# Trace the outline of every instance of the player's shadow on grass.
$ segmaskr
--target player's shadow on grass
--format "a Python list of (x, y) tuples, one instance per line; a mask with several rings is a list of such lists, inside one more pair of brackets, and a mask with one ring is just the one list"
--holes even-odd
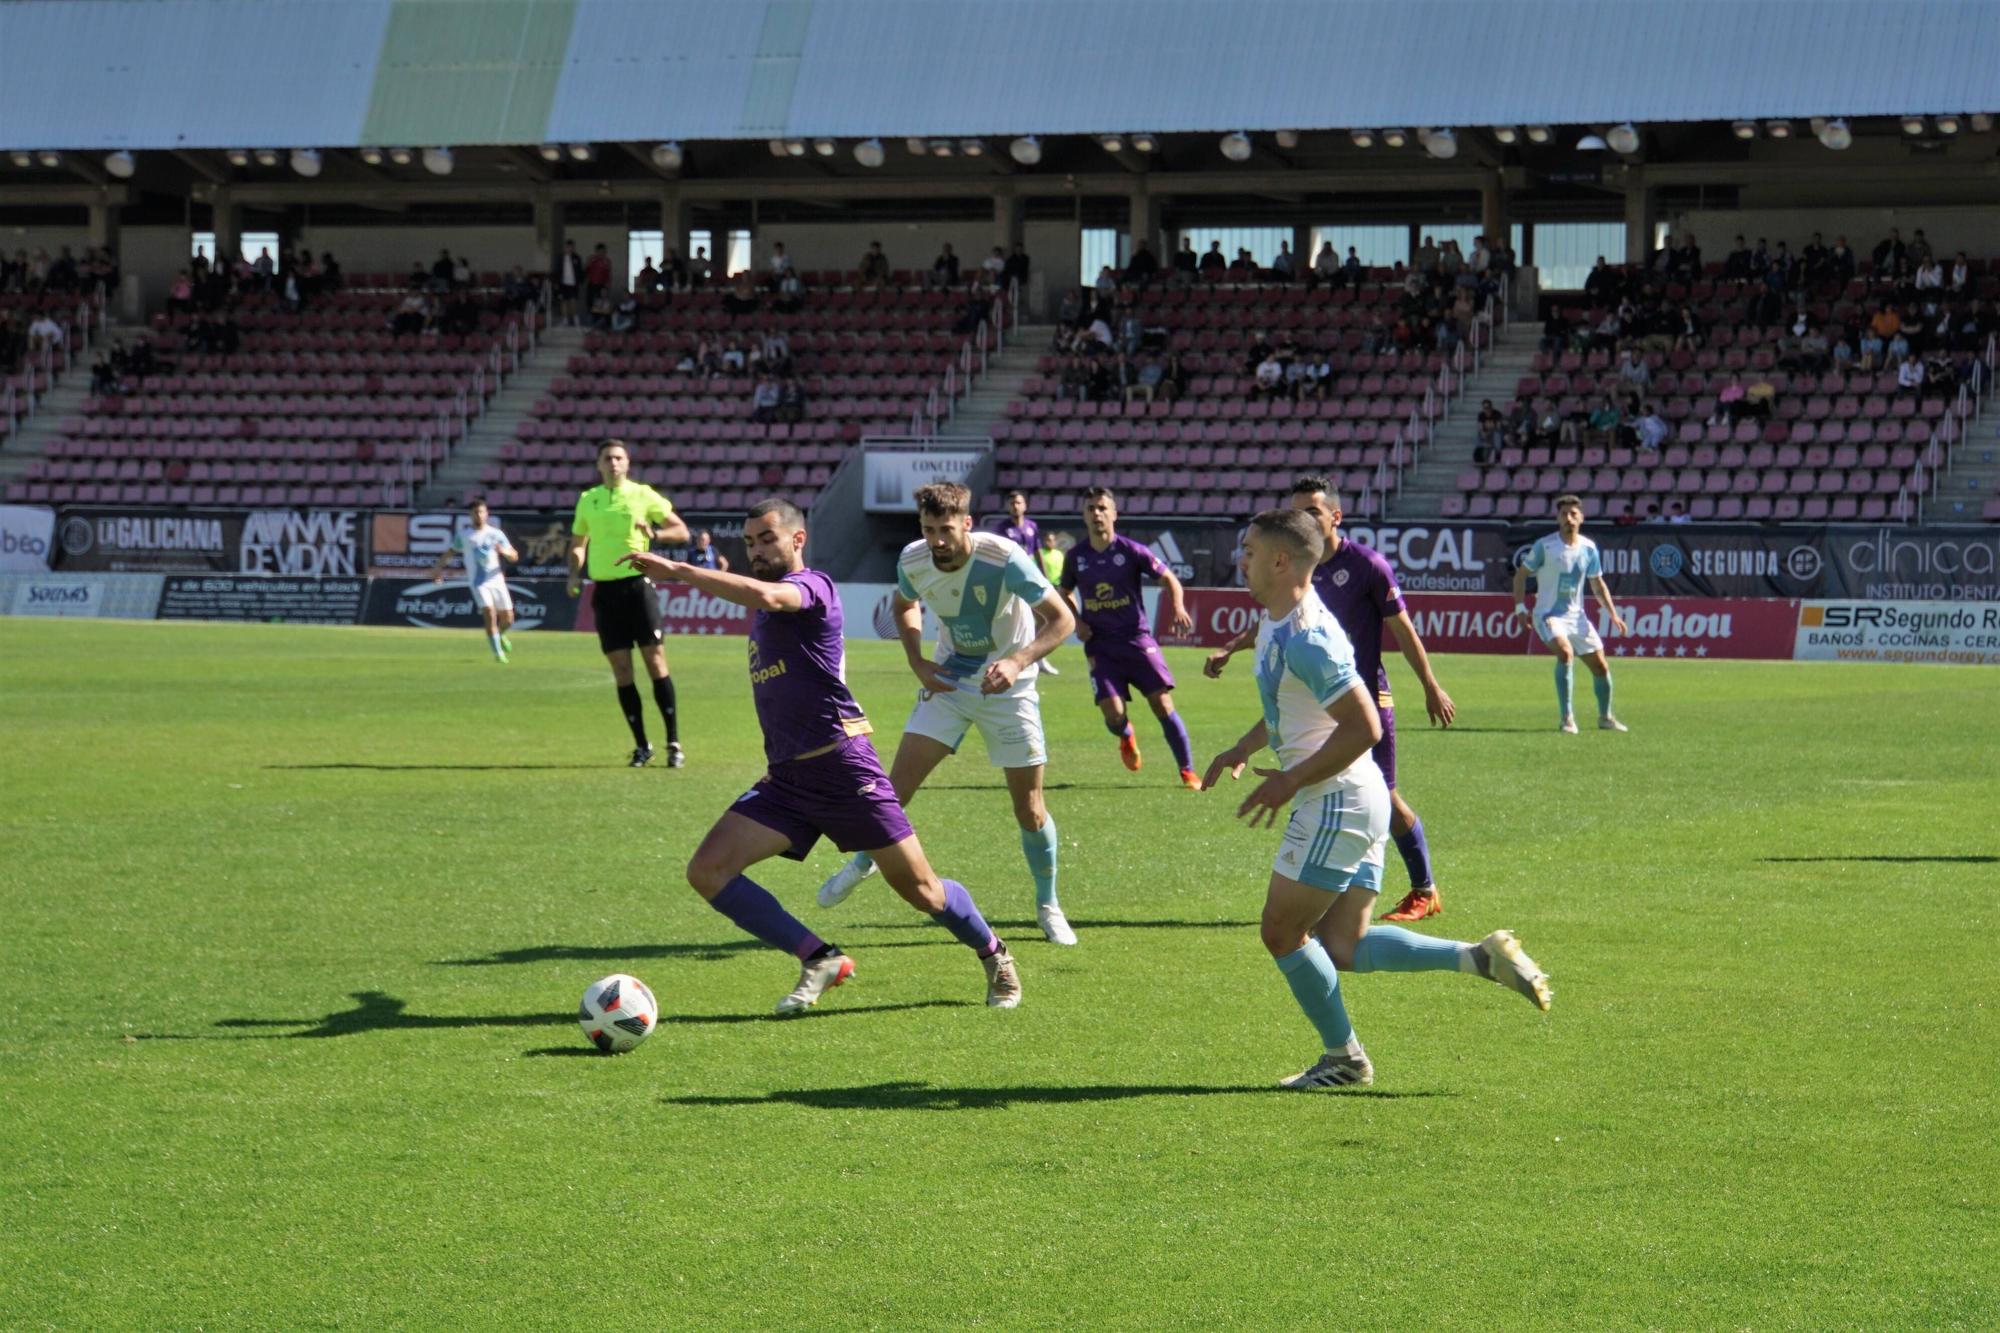
[(2000, 864), (2000, 855), (1917, 855), (1851, 855), (1768, 856), (1757, 859), (1769, 863), (1879, 863), (1902, 864)]
[[(356, 1007), (314, 1019), (232, 1018), (218, 1020), (213, 1026), (228, 1029), (303, 1029), (298, 1031), (257, 1031), (237, 1035), (133, 1034), (139, 1040), (229, 1040), (334, 1038), (379, 1031), (571, 1025), (578, 1021), (576, 1012), (492, 1015), (429, 1015), (408, 1012), (408, 1002), (380, 991), (351, 993)], [(936, 1000), (876, 1005), (854, 1005), (813, 1012), (800, 1018), (822, 1018), (850, 1014), (876, 1014), (906, 1010), (970, 1006), (970, 1001)], [(768, 1012), (736, 1012), (719, 1014), (664, 1014), (660, 1025), (727, 1025), (743, 1023), (781, 1021)], [(595, 1054), (590, 1048), (579, 1047), (584, 1053)]]
[[(1148, 1097), (1175, 1097), (1289, 1094), (1271, 1084), (1241, 1085), (1146, 1084), (1130, 1085), (1029, 1085), (1002, 1087), (938, 1087), (922, 1081), (899, 1081), (849, 1087), (773, 1091), (760, 1096), (694, 1095), (661, 1098), (666, 1106), (725, 1107), (790, 1105), (822, 1110), (942, 1111), (1008, 1109), (1015, 1106), (1102, 1102)], [(1384, 1099), (1421, 1098), (1453, 1095), (1429, 1090), (1395, 1091), (1375, 1089), (1353, 1089), (1330, 1095)]]
[[(713, 942), (652, 943), (623, 946), (586, 946), (546, 945), (499, 951), (485, 957), (437, 960), (432, 965), (455, 966), (474, 966), (527, 964), (554, 961), (581, 961), (614, 962), (636, 959), (666, 959), (701, 962), (725, 961), (740, 954), (772, 953), (771, 947), (753, 939)], [(934, 939), (884, 942), (869, 945), (870, 949), (936, 947), (956, 945), (952, 938), (939, 932)], [(936, 925), (926, 923), (924, 928), (936, 933)]]
[[(1089, 790), (1131, 792), (1143, 790), (1130, 783), (1106, 782), (1064, 782), (1044, 783), (1044, 791)], [(938, 782), (925, 782), (923, 790), (928, 791), (972, 791), (987, 792), (1003, 788), (1005, 784), (972, 782), (962, 783)]]
[(1484, 734), (1537, 734), (1550, 730), (1545, 727), (1524, 727), (1474, 726), (1455, 723), (1447, 730), (1451, 734), (1465, 733)]
[(602, 764), (531, 763), (389, 763), (329, 762), (300, 764), (270, 764), (263, 766), (266, 771), (312, 771), (443, 772), (582, 771), (607, 767)]
[[(1258, 927), (1261, 923), (1255, 920), (1196, 921), (1176, 919), (1114, 919), (1071, 917), (1070, 924), (1077, 929), (1185, 930), (1196, 931), (1229, 930)], [(935, 930), (934, 926), (919, 922), (858, 923), (844, 926), (839, 933), (844, 935), (875, 931)], [(1039, 923), (1031, 919), (1008, 919), (990, 918), (988, 924), (996, 930), (1039, 931)], [(893, 943), (870, 943), (867, 948), (899, 947)]]
[[(873, 1005), (847, 1005), (825, 1009), (813, 1009), (794, 1015), (782, 1017), (767, 1011), (714, 1014), (662, 1014), (659, 1020), (659, 1028), (678, 1025), (703, 1026), (757, 1023), (797, 1023), (817, 1021), (849, 1015), (878, 1015), (892, 1012), (965, 1007), (984, 1007), (965, 1000), (931, 1000)], [(529, 1057), (563, 1057), (582, 1056), (601, 1057), (602, 1053), (591, 1047), (580, 1045), (564, 1045), (532, 1049), (522, 1053)]]

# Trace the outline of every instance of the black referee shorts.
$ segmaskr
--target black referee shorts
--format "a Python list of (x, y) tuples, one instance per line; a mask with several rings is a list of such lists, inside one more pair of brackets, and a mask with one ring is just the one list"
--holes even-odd
[(592, 589), (592, 604), (601, 650), (607, 653), (637, 647), (658, 646), (662, 641), (662, 619), (659, 601), (647, 579), (641, 575), (616, 580), (594, 582)]

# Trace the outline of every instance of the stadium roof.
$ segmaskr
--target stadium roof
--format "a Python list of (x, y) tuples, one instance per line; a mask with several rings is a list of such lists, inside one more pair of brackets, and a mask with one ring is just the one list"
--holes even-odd
[(0, 6), (0, 50), (9, 54), (0, 90), (0, 149), (212, 149), (893, 136), (937, 136), (1618, 123), (2000, 111), (2000, 4), (1992, 0), (1672, 0), (1351, 0), (469, 0), (19, 0)]

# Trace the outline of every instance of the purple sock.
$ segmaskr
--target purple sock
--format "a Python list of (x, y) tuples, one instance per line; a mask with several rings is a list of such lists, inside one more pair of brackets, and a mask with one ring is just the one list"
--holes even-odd
[(1433, 882), (1427, 843), (1421, 820), (1413, 820), (1409, 831), (1394, 836), (1394, 841), (1406, 866), (1412, 889), (1432, 888)]
[(1194, 766), (1194, 761), (1191, 740), (1185, 724), (1176, 710), (1160, 719), (1165, 737), (1180, 770), (1191, 770)]
[(708, 902), (744, 931), (770, 946), (793, 954), (803, 960), (824, 947), (824, 942), (782, 907), (772, 894), (740, 873)]
[(1132, 735), (1132, 728), (1128, 717), (1116, 720), (1106, 719), (1105, 724), (1107, 731), (1116, 738), (1123, 739)]
[(972, 948), (981, 959), (986, 958), (999, 948), (999, 941), (984, 921), (966, 888), (957, 881), (946, 879), (942, 881), (945, 894), (944, 910), (930, 914), (932, 919), (950, 931), (961, 942)]

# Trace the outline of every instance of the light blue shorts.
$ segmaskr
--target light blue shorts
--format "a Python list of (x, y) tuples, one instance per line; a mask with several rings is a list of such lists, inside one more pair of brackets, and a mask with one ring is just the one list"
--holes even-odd
[(1330, 892), (1344, 892), (1350, 886), (1380, 892), (1390, 809), (1387, 787), (1377, 777), (1361, 787), (1331, 790), (1315, 796), (1302, 796), (1294, 805), (1274, 866), (1276, 873), (1308, 886)]

